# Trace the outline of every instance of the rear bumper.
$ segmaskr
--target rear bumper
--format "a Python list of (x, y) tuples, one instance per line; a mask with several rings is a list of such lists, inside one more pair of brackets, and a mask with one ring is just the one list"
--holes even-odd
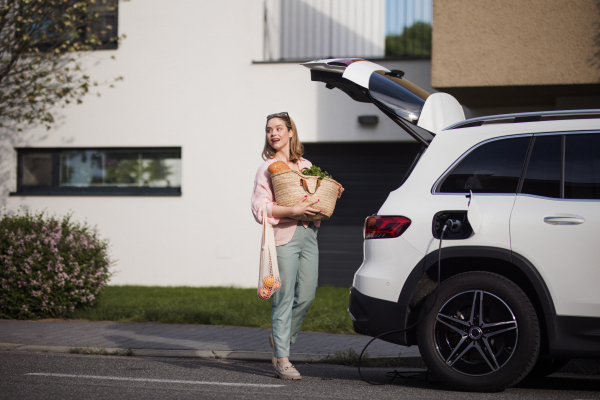
[[(362, 294), (354, 287), (350, 289), (349, 310), (353, 318), (353, 324), (355, 332), (373, 337), (386, 332), (405, 328), (407, 311), (407, 305), (375, 298)], [(379, 339), (395, 344), (406, 345), (407, 341), (405, 332), (399, 332), (386, 335)]]

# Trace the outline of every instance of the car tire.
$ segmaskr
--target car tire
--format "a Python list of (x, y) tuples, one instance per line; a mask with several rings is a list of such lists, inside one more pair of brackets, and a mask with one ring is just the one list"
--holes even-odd
[(486, 272), (470, 272), (457, 275), (443, 282), (437, 295), (433, 294), (425, 303), (422, 312), (428, 312), (418, 328), (418, 346), (425, 364), (445, 383), (465, 391), (495, 392), (503, 390), (521, 381), (533, 368), (538, 358), (540, 346), (540, 336), (538, 320), (534, 307), (525, 293), (513, 282), (497, 274)]
[(558, 371), (566, 365), (571, 359), (565, 358), (539, 357), (536, 363), (532, 369), (527, 376), (527, 379), (534, 378), (542, 378), (552, 374)]

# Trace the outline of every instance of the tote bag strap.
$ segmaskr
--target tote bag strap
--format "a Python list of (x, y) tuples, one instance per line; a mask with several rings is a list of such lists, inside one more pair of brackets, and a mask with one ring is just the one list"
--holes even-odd
[(263, 219), (262, 246), (269, 244), (273, 247), (275, 246), (274, 239), (274, 231), (272, 225), (268, 221), (267, 209), (268, 203), (263, 206)]
[(263, 250), (266, 247), (270, 256), (271, 264), (271, 273), (278, 281), (279, 277), (279, 273), (275, 241), (274, 236), (274, 230), (272, 225), (267, 221), (268, 217), (267, 212), (267, 203), (263, 208), (263, 242), (262, 246)]
[(262, 217), (263, 215), (262, 232), (262, 241), (261, 246), (263, 246), (264, 247), (266, 243), (266, 234), (267, 214), (267, 207), (268, 203), (263, 206), (263, 212)]
[(311, 193), (308, 187), (307, 181), (305, 179), (301, 178), (301, 184), (306, 192), (312, 195), (316, 193), (316, 192), (319, 188), (321, 184), (321, 180), (319, 178), (315, 187), (315, 190)]

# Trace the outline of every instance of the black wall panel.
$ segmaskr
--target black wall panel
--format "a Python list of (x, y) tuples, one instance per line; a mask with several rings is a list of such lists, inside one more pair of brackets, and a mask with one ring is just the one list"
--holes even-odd
[(318, 235), (320, 256), (319, 275), (319, 285), (351, 286), (354, 274), (363, 261), (363, 242), (362, 233), (364, 221), (367, 216), (376, 214), (390, 192), (397, 189), (420, 149), (420, 145), (415, 143), (391, 142), (361, 143), (353, 143), (305, 143), (305, 158), (329, 173), (344, 186), (345, 192), (337, 204), (332, 218), (322, 222)]

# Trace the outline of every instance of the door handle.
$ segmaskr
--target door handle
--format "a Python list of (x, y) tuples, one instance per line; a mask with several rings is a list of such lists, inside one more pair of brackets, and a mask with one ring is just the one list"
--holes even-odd
[(581, 224), (585, 222), (584, 218), (580, 217), (557, 216), (546, 216), (548, 217), (544, 217), (544, 222), (548, 224), (555, 225), (576, 225)]

